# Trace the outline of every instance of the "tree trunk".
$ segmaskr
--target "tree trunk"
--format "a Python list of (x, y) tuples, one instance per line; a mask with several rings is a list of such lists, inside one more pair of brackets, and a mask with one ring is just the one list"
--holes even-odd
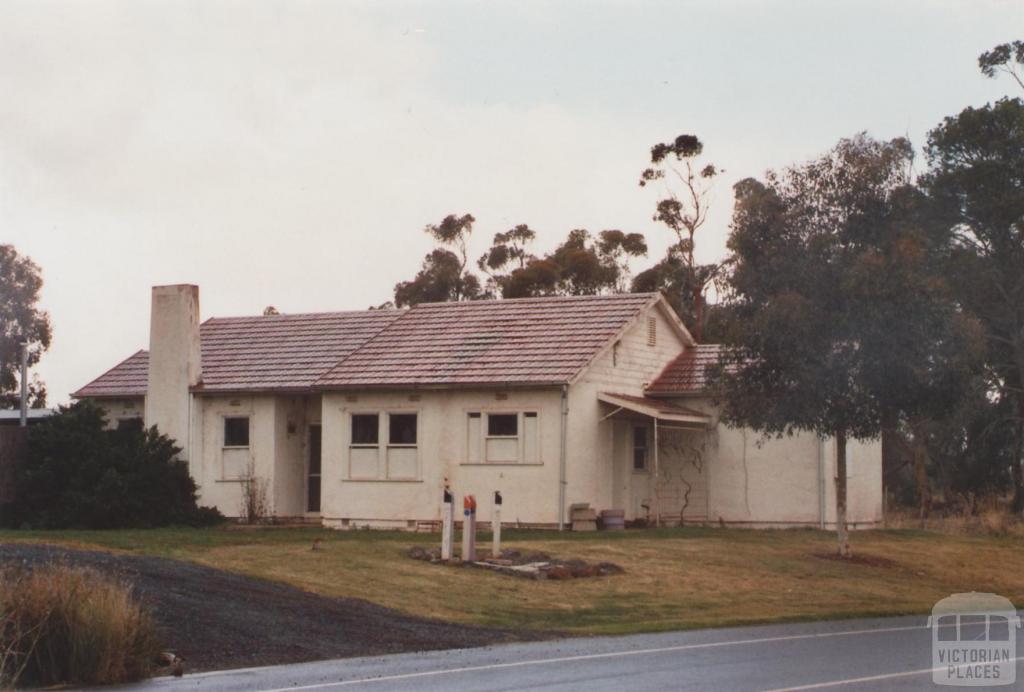
[(836, 445), (836, 475), (835, 479), (836, 493), (836, 524), (839, 556), (846, 559), (851, 555), (846, 515), (847, 511), (847, 472), (846, 433), (843, 429), (835, 433)]
[(694, 330), (692, 335), (697, 343), (702, 343), (703, 339), (703, 292), (701, 288), (694, 289)]
[(919, 519), (923, 524), (930, 512), (932, 501), (930, 485), (927, 472), (929, 458), (923, 426), (920, 421), (915, 421), (911, 426), (913, 437), (913, 453), (914, 473), (919, 503)]
[(1024, 454), (1024, 396), (1017, 395), (1016, 420), (1014, 425), (1012, 467), (1014, 489), (1013, 510), (1017, 513), (1024, 511), (1024, 466), (1022, 466)]

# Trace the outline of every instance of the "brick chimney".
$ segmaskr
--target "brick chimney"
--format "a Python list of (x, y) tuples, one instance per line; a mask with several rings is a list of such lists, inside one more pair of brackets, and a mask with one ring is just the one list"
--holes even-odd
[(145, 404), (145, 420), (147, 426), (156, 425), (160, 432), (174, 439), (183, 450), (180, 457), (188, 459), (190, 412), (190, 387), (199, 383), (201, 378), (199, 323), (199, 287), (194, 285), (180, 284), (152, 287), (152, 298), (148, 380)]

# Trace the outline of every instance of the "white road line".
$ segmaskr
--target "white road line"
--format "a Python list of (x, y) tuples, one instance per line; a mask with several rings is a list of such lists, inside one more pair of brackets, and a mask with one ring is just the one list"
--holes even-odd
[[(938, 667), (890, 674), (882, 674), (871, 676), (823, 682), (799, 686), (772, 689), (764, 692), (796, 692), (804, 690), (821, 689), (861, 683), (877, 682), (882, 680), (928, 674), (938, 671), (944, 671), (948, 667)], [(1015, 662), (1024, 659), (1024, 657), (1013, 657), (1006, 662)]]
[(689, 644), (655, 648), (560, 657), (462, 667), (339, 681), (261, 690), (261, 692), (284, 692), (330, 688), (446, 675), (462, 673), (601, 659), (633, 656), (682, 651), (800, 640), (817, 639), (929, 629), (927, 625), (869, 629), (781, 636), (741, 640)]

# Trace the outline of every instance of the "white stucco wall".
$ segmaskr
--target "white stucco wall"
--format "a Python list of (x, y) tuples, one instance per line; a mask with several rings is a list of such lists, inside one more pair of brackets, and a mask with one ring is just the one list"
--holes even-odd
[(103, 410), (107, 421), (107, 429), (115, 429), (118, 425), (120, 420), (127, 419), (144, 419), (145, 401), (144, 397), (131, 397), (129, 398), (103, 398), (93, 399), (93, 402)]
[[(758, 526), (820, 525), (822, 520), (822, 489), (824, 493), (825, 526), (833, 527), (835, 520), (835, 441), (831, 437), (823, 442), (815, 435), (805, 433), (779, 438), (765, 438), (753, 430), (730, 428), (718, 423), (709, 435), (707, 471), (708, 495), (708, 521)], [(878, 441), (865, 442), (850, 440), (847, 445), (848, 465), (848, 521), (855, 526), (871, 526), (882, 521), (882, 484), (881, 447)], [(700, 410), (717, 418), (717, 411), (709, 400), (700, 398), (680, 398), (675, 400), (678, 404)]]
[[(319, 420), (320, 397), (261, 395), (247, 396), (193, 396), (193, 424), (192, 439), (195, 452), (190, 462), (190, 470), (199, 487), (199, 504), (216, 506), (226, 516), (238, 516), (242, 496), (243, 478), (251, 462), (254, 476), (265, 481), (272, 512), (279, 517), (296, 517), (305, 514), (305, 479), (308, 448), (308, 425)], [(224, 418), (249, 416), (250, 436), (248, 449), (224, 448)]]
[[(503, 522), (555, 523), (557, 519), (559, 442), (560, 438), (560, 389), (549, 388), (525, 390), (438, 390), (418, 392), (325, 392), (322, 410), (323, 438), (323, 506), (321, 514), (325, 524), (342, 527), (369, 525), (407, 527), (419, 521), (440, 521), (443, 489), (447, 478), (456, 499), (460, 516), (462, 495), (475, 494), (479, 505), (478, 521), (489, 521), (494, 490), (503, 492)], [(382, 412), (418, 414), (417, 467), (413, 478), (387, 479), (386, 451), (380, 451), (380, 466), (375, 474), (364, 471), (361, 478), (354, 477), (351, 466), (351, 415)], [(538, 413), (538, 455), (536, 463), (469, 463), (468, 440), (468, 413), (516, 413), (529, 411)], [(387, 429), (382, 423), (379, 442), (386, 447)]]
[[(579, 502), (588, 502), (595, 509), (626, 509), (628, 519), (635, 519), (640, 502), (637, 497), (653, 494), (653, 484), (650, 474), (633, 472), (630, 458), (632, 446), (628, 438), (628, 426), (620, 421), (600, 420), (614, 408), (598, 402), (600, 392), (642, 396), (644, 387), (654, 380), (683, 349), (685, 342), (671, 323), (665, 311), (656, 306), (625, 331), (615, 346), (598, 356), (592, 365), (569, 390), (569, 422), (567, 477), (567, 506)], [(655, 319), (655, 345), (648, 343), (648, 318)]]
[(162, 433), (177, 441), (182, 450), (182, 457), (186, 459), (190, 456), (189, 438), (191, 419), (189, 388), (199, 382), (201, 370), (200, 364), (199, 303), (198, 287), (193, 285), (153, 286), (152, 295), (148, 375), (145, 402), (145, 421), (147, 426), (156, 425)]

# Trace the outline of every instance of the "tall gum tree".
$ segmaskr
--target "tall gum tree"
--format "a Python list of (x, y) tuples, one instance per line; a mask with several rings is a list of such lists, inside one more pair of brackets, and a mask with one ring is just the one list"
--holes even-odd
[(748, 179), (735, 185), (736, 202), (729, 241), (731, 308), (724, 341), (730, 346), (715, 377), (722, 418), (728, 424), (750, 427), (772, 437), (807, 432), (836, 439), (835, 487), (838, 553), (845, 558), (851, 554), (847, 529), (847, 441), (877, 439), (887, 421), (912, 420), (929, 414), (937, 402), (956, 399), (952, 363), (959, 360), (972, 336), (968, 321), (959, 314), (938, 269), (943, 239), (934, 235), (921, 194), (909, 184), (912, 147), (903, 138), (882, 143), (861, 135), (843, 140), (824, 156), (778, 173), (769, 172), (764, 182)]
[(970, 107), (948, 118), (929, 134), (926, 153), (929, 168), (921, 183), (939, 209), (951, 237), (951, 276), (962, 304), (977, 316), (983, 326), (987, 350), (985, 360), (989, 386), (1005, 405), (999, 424), (1010, 428), (1012, 442), (1011, 467), (1014, 489), (1014, 507), (1018, 512), (1024, 509), (1024, 331), (1024, 101), (1008, 98), (977, 108)]
[(707, 317), (706, 310), (708, 289), (717, 282), (724, 267), (721, 263), (702, 264), (697, 262), (695, 253), (697, 232), (706, 223), (710, 207), (713, 179), (723, 171), (711, 163), (701, 161), (704, 145), (694, 134), (682, 134), (670, 142), (654, 144), (650, 152), (651, 166), (642, 171), (639, 182), (642, 188), (659, 181), (663, 185), (664, 197), (657, 202), (653, 220), (662, 223), (671, 230), (675, 237), (663, 260), (637, 276), (633, 283), (633, 291), (663, 290), (669, 293), (671, 302), (698, 342), (703, 341)]

